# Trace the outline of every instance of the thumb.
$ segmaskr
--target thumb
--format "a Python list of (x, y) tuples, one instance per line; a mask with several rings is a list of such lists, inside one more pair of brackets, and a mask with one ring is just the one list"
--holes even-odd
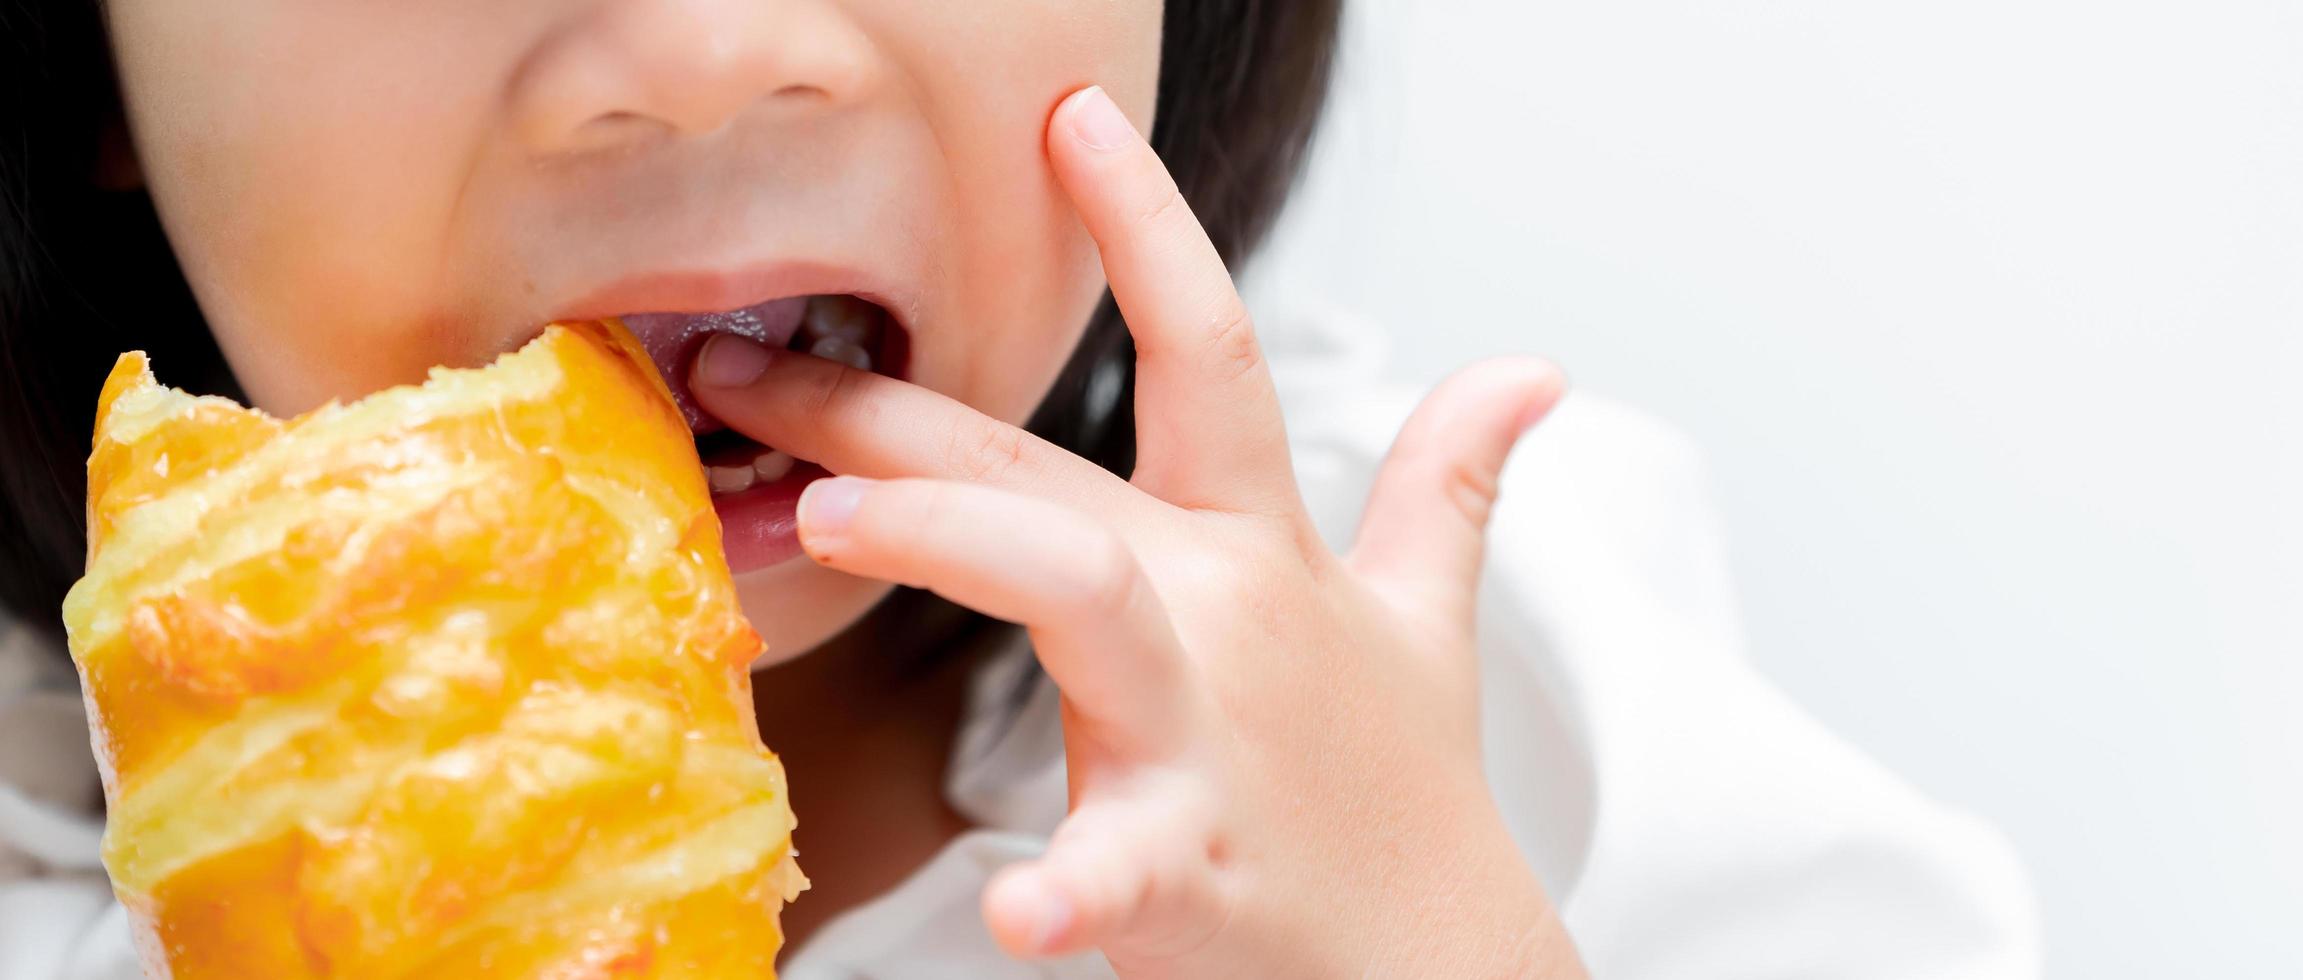
[(1376, 480), (1349, 562), (1366, 579), (1420, 600), (1435, 613), (1468, 625), (1484, 554), (1484, 538), (1504, 464), (1522, 434), (1549, 413), (1565, 391), (1565, 379), (1553, 365), (1532, 357), (1493, 358), (1470, 366), (1449, 378), (1416, 409), (1395, 441)]

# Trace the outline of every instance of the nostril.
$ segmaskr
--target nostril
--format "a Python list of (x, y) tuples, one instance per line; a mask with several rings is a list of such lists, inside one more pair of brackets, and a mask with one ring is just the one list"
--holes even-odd
[(625, 111), (612, 111), (595, 116), (581, 124), (559, 147), (564, 151), (582, 153), (638, 144), (661, 136), (670, 130), (666, 124), (642, 114)]
[(530, 149), (545, 155), (573, 150), (592, 153), (618, 149), (615, 136), (648, 145), (672, 137), (711, 135), (748, 119), (748, 111), (767, 101), (812, 113), (859, 102), (878, 87), (884, 66), (872, 38), (838, 3), (786, 4), (747, 0), (658, 0), (654, 2), (587, 3), (540, 38), (514, 69), (507, 94), (516, 134)]

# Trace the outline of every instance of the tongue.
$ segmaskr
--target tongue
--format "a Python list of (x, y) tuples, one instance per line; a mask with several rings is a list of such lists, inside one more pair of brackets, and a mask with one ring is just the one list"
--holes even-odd
[(729, 333), (747, 338), (773, 349), (784, 348), (803, 322), (807, 305), (805, 296), (772, 301), (736, 311), (700, 314), (656, 313), (630, 315), (622, 318), (657, 364), (691, 430), (700, 435), (725, 429), (724, 425), (701, 410), (690, 391), (689, 376), (696, 353), (712, 333)]

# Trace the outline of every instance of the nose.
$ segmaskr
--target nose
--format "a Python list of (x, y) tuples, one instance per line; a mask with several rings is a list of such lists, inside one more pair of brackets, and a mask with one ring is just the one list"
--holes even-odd
[(509, 98), (515, 132), (532, 151), (548, 154), (604, 150), (650, 139), (715, 132), (747, 111), (770, 105), (801, 111), (853, 102), (865, 96), (880, 73), (870, 39), (829, 0), (598, 0), (546, 33), (516, 70)]

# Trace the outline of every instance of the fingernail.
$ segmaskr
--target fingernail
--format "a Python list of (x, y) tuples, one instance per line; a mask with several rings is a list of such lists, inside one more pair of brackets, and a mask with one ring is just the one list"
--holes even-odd
[(700, 351), (692, 376), (692, 381), (707, 386), (728, 388), (746, 385), (762, 376), (774, 356), (767, 348), (747, 338), (720, 332), (710, 337)]
[(798, 508), (802, 526), (812, 534), (837, 534), (849, 525), (872, 481), (863, 478), (842, 476), (816, 481), (804, 490)]
[(1013, 899), (1024, 913), (1031, 924), (1030, 936), (1031, 948), (1036, 951), (1044, 951), (1057, 944), (1072, 925), (1073, 913), (1070, 904), (1043, 880), (1035, 875), (1024, 878), (1014, 890)]
[(1098, 85), (1087, 90), (1077, 98), (1077, 105), (1072, 116), (1072, 129), (1076, 139), (1092, 149), (1107, 151), (1118, 149), (1140, 139), (1137, 130), (1102, 88)]

